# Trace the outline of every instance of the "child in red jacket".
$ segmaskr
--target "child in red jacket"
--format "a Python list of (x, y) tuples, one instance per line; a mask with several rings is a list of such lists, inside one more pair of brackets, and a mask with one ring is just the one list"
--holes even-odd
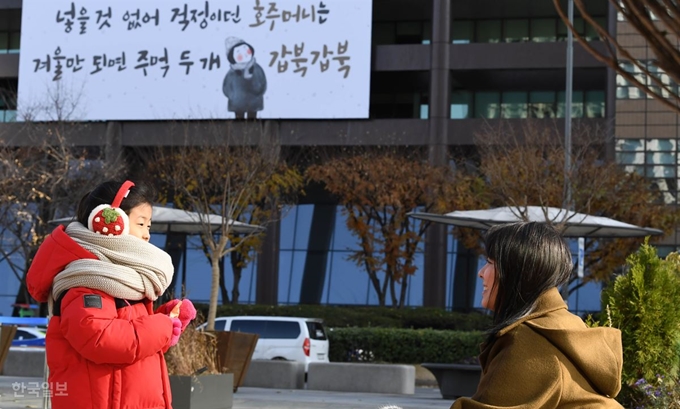
[(60, 226), (41, 245), (27, 274), (27, 283), (30, 294), (39, 302), (49, 302), (51, 315), (46, 338), (46, 349), (53, 409), (66, 409), (122, 407), (144, 409), (171, 409), (171, 397), (167, 370), (163, 353), (178, 341), (181, 332), (195, 316), (196, 311), (189, 300), (183, 300), (178, 311), (170, 312), (179, 300), (174, 300), (154, 314), (152, 304), (166, 289), (172, 279), (174, 269), (169, 255), (149, 242), (154, 193), (150, 186), (139, 183), (110, 181), (100, 185), (81, 199), (77, 211), (77, 220), (66, 227)]

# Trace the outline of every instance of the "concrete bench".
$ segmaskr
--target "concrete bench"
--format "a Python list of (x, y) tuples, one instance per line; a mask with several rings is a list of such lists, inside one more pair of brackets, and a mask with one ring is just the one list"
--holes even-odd
[(404, 394), (415, 394), (415, 368), (411, 365), (356, 363), (332, 363), (309, 363), (307, 389), (314, 390), (379, 393)]
[(45, 373), (45, 352), (44, 348), (34, 347), (11, 347), (7, 356), (2, 370), (2, 374), (8, 376), (35, 377), (44, 377)]
[(251, 360), (247, 373), (243, 382), (242, 386), (281, 389), (304, 389), (305, 383), (305, 366), (302, 362), (279, 360)]
[(473, 395), (476, 391), (481, 377), (481, 366), (477, 365), (463, 364), (424, 363), (423, 363), (420, 366), (429, 370), (434, 375), (437, 380), (441, 394), (446, 399), (455, 399), (462, 396), (468, 397)]

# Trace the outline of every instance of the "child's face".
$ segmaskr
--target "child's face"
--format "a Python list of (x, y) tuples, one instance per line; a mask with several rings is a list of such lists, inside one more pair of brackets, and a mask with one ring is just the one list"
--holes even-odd
[(150, 240), (150, 231), (152, 212), (152, 206), (148, 204), (140, 204), (130, 210), (129, 216), (130, 224), (129, 234), (139, 238), (147, 242)]
[(252, 52), (249, 46), (243, 44), (234, 48), (233, 56), (236, 63), (245, 63), (249, 62), (252, 58)]

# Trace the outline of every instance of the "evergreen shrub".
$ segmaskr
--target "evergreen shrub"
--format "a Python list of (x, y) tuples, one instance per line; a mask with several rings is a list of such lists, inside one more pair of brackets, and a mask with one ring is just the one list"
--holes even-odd
[[(469, 331), (484, 331), (491, 327), (491, 316), (476, 312), (466, 313), (452, 312), (434, 308), (400, 308), (357, 306), (290, 305), (282, 306), (254, 305), (239, 304), (218, 306), (217, 316), (257, 315), (266, 316), (284, 316), (322, 318), (326, 328), (364, 327), (399, 328), (448, 330)], [(196, 304), (196, 308), (207, 315), (207, 304)]]
[(485, 335), (479, 331), (448, 331), (425, 329), (363, 328), (335, 328), (327, 332), (330, 346), (329, 360), (333, 362), (367, 362), (417, 364), (426, 362), (433, 363), (454, 363), (463, 361), (478, 355)]
[[(660, 403), (654, 395), (670, 396), (667, 388), (677, 390), (680, 365), (680, 256), (674, 252), (664, 260), (658, 257), (656, 249), (645, 242), (636, 253), (629, 256), (627, 260), (627, 272), (616, 278), (615, 282), (603, 291), (603, 304), (606, 308), (600, 316), (622, 331), (623, 357), (622, 392), (617, 399), (626, 407), (672, 407), (666, 402)], [(650, 385), (654, 385), (656, 393), (650, 393)]]

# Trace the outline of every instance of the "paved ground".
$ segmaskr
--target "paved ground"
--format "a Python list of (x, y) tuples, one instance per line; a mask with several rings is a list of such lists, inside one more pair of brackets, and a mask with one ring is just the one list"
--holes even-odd
[[(416, 395), (397, 395), (331, 392), (302, 390), (285, 390), (241, 387), (234, 396), (233, 409), (269, 408), (274, 409), (310, 409), (314, 408), (327, 409), (376, 409), (385, 408), (391, 405), (405, 409), (449, 409), (453, 401), (443, 400), (437, 388), (416, 388)], [(0, 376), (0, 409), (12, 409), (43, 408), (43, 403), (38, 386), (43, 378), (33, 378)], [(19, 391), (22, 386), (26, 388), (25, 392)]]

